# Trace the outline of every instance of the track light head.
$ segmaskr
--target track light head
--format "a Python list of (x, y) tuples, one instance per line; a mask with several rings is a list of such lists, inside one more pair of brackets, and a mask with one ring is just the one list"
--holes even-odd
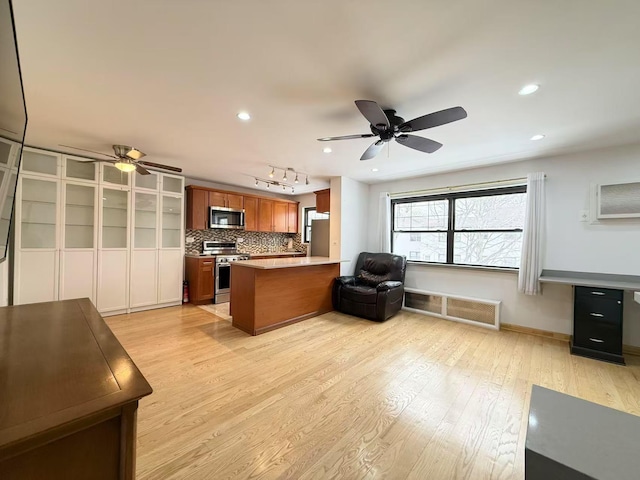
[(270, 173), (269, 172), (269, 177), (272, 178), (274, 177), (275, 173), (275, 168), (272, 167), (272, 169)]
[(308, 185), (309, 185), (310, 181), (309, 183), (309, 179), (307, 175), (306, 178), (305, 184)]

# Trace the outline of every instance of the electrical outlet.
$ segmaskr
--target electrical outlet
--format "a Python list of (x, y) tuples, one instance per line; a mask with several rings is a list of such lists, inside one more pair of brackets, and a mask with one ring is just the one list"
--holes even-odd
[(240, 237), (241, 238), (237, 238), (237, 243), (243, 243), (244, 241), (244, 239)]
[(588, 222), (589, 220), (589, 211), (587, 210), (581, 210), (579, 216), (579, 221), (582, 222)]
[(186, 237), (186, 242), (187, 244), (194, 243), (195, 239), (193, 236), (188, 236), (190, 237)]

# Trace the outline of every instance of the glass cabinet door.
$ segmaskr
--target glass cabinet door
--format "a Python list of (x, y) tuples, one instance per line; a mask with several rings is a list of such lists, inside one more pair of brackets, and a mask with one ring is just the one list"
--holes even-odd
[(110, 164), (106, 163), (102, 163), (102, 182), (107, 183), (118, 185), (128, 186), (129, 184), (131, 173), (124, 172), (118, 169), (114, 166)]
[(87, 160), (82, 160), (70, 158), (64, 158), (64, 166), (65, 164), (64, 174), (65, 178), (78, 180), (96, 182), (97, 178), (96, 172), (99, 162), (94, 162)]
[(162, 179), (162, 192), (171, 193), (184, 194), (184, 185), (183, 187), (184, 178), (182, 177), (163, 174)]
[(156, 248), (157, 240), (157, 207), (158, 199), (157, 194), (144, 193), (140, 192), (134, 192), (134, 203), (135, 207), (134, 216), (134, 248)]
[(94, 248), (95, 208), (95, 186), (85, 185), (66, 184), (65, 189), (65, 209), (64, 232), (64, 248), (68, 249), (89, 248)]
[(132, 173), (132, 175), (134, 178), (135, 188), (141, 188), (151, 190), (158, 190), (158, 178), (159, 174), (155, 172), (150, 171), (149, 175), (142, 175), (136, 172)]
[(162, 198), (162, 248), (181, 248), (182, 222), (182, 198), (163, 195)]
[(24, 150), (22, 154), (22, 171), (27, 172), (52, 176), (58, 176), (58, 155), (53, 153), (29, 151), (30, 150)]
[(103, 188), (102, 193), (102, 248), (127, 248), (128, 244), (127, 238), (128, 196), (128, 191), (116, 190), (108, 188)]
[(24, 249), (28, 248), (39, 249), (53, 249), (57, 248), (56, 236), (58, 183), (54, 181), (28, 178), (22, 178), (21, 216), (21, 238), (20, 247)]

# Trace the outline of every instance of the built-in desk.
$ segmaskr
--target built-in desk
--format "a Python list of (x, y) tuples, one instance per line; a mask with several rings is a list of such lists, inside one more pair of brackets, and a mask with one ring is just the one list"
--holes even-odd
[(539, 282), (546, 283), (568, 284), (574, 286), (574, 312), (573, 333), (571, 343), (571, 353), (616, 363), (624, 364), (622, 353), (623, 301), (623, 291), (640, 291), (640, 276), (607, 274), (551, 270), (543, 270)]
[(606, 407), (542, 387), (533, 385), (531, 398), (525, 447), (525, 480), (637, 480), (640, 475), (640, 417)]

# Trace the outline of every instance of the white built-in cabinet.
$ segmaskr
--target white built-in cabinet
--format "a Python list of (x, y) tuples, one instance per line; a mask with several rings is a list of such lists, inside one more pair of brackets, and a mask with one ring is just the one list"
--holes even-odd
[(109, 164), (25, 147), (17, 193), (16, 212), (16, 249), (14, 287), (14, 304), (20, 304), (85, 297), (90, 298), (100, 312), (106, 315), (180, 304), (182, 291), (184, 242), (184, 178), (177, 175), (153, 172), (149, 175), (122, 172)]

